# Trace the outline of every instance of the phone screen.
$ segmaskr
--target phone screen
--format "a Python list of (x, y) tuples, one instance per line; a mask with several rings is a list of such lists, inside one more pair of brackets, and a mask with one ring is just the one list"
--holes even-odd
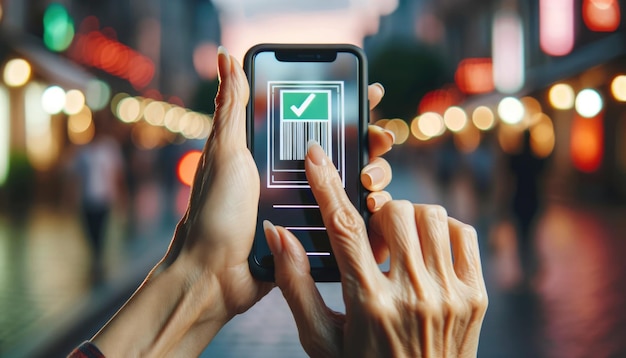
[(260, 173), (260, 200), (256, 234), (251, 263), (273, 271), (273, 259), (263, 234), (262, 223), (266, 219), (277, 225), (286, 227), (301, 241), (308, 255), (313, 273), (319, 269), (327, 279), (329, 272), (337, 272), (336, 264), (318, 206), (305, 177), (304, 162), (309, 140), (317, 141), (334, 163), (348, 196), (356, 207), (361, 209), (363, 192), (360, 182), (360, 171), (367, 156), (364, 149), (365, 129), (367, 121), (366, 90), (363, 65), (364, 60), (360, 52), (347, 48), (312, 50), (262, 48), (248, 59), (251, 94), (249, 113), (249, 143)]

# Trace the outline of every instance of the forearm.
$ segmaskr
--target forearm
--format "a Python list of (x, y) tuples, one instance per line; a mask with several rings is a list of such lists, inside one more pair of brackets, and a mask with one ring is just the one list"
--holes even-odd
[(91, 341), (108, 357), (123, 356), (161, 356), (184, 352), (185, 355), (199, 354), (206, 346), (228, 319), (221, 292), (217, 279), (209, 272), (191, 267), (182, 260), (176, 260), (172, 265), (161, 271), (157, 270), (151, 274), (125, 305)]

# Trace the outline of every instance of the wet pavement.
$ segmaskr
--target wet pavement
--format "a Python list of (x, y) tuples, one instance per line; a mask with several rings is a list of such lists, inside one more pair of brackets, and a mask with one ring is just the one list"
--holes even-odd
[[(478, 357), (626, 357), (626, 261), (623, 257), (626, 252), (626, 212), (623, 208), (595, 207), (550, 202), (539, 218), (534, 243), (536, 247), (536, 275), (526, 281), (521, 273), (515, 247), (515, 229), (495, 225), (468, 190), (468, 185), (461, 180), (452, 184), (444, 202), (452, 215), (477, 224), (482, 249), (483, 265), (490, 301), (481, 336)], [(123, 229), (124, 219), (116, 216), (109, 228), (105, 260), (107, 269), (104, 280), (94, 285), (89, 269), (91, 253), (76, 215), (38, 207), (19, 228), (5, 219), (0, 220), (0, 356), (10, 357), (62, 356), (71, 347), (90, 337), (123, 302), (164, 252), (174, 227), (174, 221), (167, 220), (145, 232), (135, 230), (131, 239)], [(306, 356), (299, 343), (297, 329), (282, 295), (275, 289), (249, 311), (227, 323), (204, 353), (202, 357), (295, 357)], [(396, 197), (409, 192), (413, 201), (438, 202), (443, 190), (436, 187), (433, 179), (422, 171), (397, 170), (390, 191)], [(336, 310), (343, 310), (339, 284), (319, 284), (320, 289), (329, 306)], [(85, 317), (95, 317), (90, 325), (85, 323)]]

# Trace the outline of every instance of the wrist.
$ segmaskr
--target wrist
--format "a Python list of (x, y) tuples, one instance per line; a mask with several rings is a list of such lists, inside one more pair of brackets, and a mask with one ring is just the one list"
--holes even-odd
[[(222, 297), (221, 288), (216, 276), (209, 271), (190, 264), (180, 258), (168, 264), (162, 262), (157, 266), (131, 298), (106, 326), (92, 340), (106, 356), (147, 356), (172, 354), (179, 351), (200, 353), (229, 319)], [(192, 334), (199, 330), (202, 334)]]

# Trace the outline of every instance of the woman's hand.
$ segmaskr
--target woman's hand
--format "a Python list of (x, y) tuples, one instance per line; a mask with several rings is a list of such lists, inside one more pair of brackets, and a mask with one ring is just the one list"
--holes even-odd
[[(309, 148), (305, 162), (307, 177), (320, 208), (341, 273), (343, 294), (346, 310), (345, 315), (331, 311), (325, 304), (309, 274), (309, 261), (300, 243), (289, 231), (266, 222), (264, 226), (268, 243), (275, 257), (276, 279), (294, 315), (305, 352), (314, 357), (352, 356), (357, 357), (472, 357), (476, 355), (480, 330), (488, 301), (482, 274), (476, 232), (472, 227), (450, 218), (442, 207), (430, 205), (414, 205), (405, 201), (391, 201), (371, 216), (368, 231), (359, 213), (348, 200), (332, 163), (316, 143)], [(391, 256), (389, 273), (381, 273), (376, 258), (384, 261), (387, 251)]]

